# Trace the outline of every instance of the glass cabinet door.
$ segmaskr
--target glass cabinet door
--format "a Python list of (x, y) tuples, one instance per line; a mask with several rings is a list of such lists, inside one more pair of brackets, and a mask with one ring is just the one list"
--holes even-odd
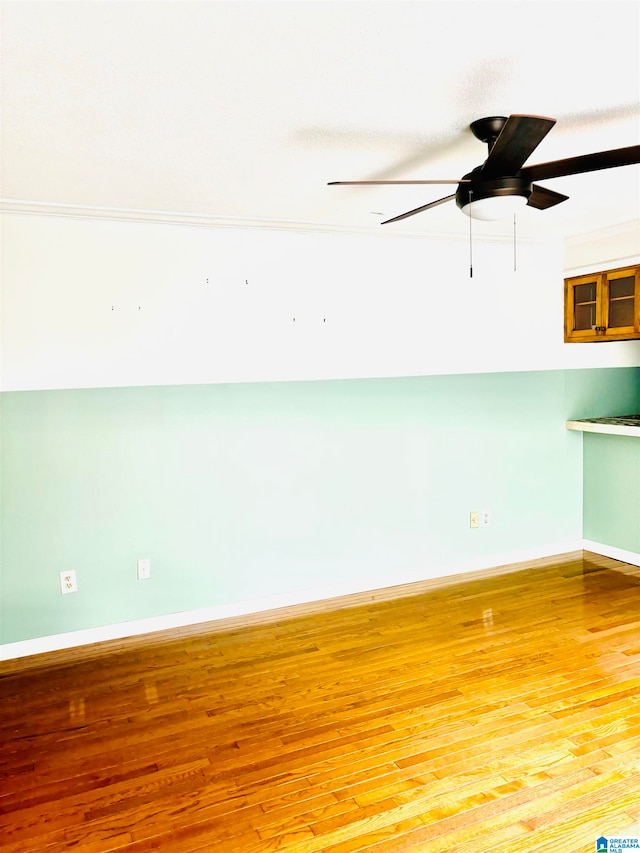
[(606, 325), (613, 331), (625, 328), (633, 330), (635, 324), (636, 304), (636, 275), (634, 270), (627, 270), (616, 273), (609, 273), (606, 277), (607, 317)]
[(565, 280), (565, 341), (591, 340), (595, 336), (602, 336), (602, 301), (601, 297), (602, 287), (601, 275), (596, 274)]
[(573, 323), (572, 327), (574, 331), (590, 330), (595, 329), (598, 324), (596, 315), (597, 301), (597, 281), (593, 280), (585, 283), (575, 285), (573, 290), (574, 296)]

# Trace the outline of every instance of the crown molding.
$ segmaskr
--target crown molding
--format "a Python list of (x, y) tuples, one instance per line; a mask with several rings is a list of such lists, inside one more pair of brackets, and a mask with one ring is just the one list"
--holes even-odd
[[(578, 244), (590, 243), (595, 239), (608, 239), (629, 234), (633, 234), (637, 242), (640, 240), (640, 218), (635, 218), (631, 220), (626, 220), (588, 231), (575, 234), (565, 237), (568, 244)], [(639, 250), (640, 252), (640, 242), (639, 241)]]
[[(109, 221), (172, 225), (212, 229), (223, 228), (311, 233), (325, 233), (383, 237), (446, 241), (469, 244), (469, 233), (414, 230), (381, 230), (379, 225), (362, 227), (323, 223), (213, 216), (209, 214), (95, 206), (14, 199), (0, 199), (0, 213), (40, 216), (49, 216), (94, 221)], [(479, 243), (511, 244), (514, 240), (512, 234), (479, 234), (475, 232), (472, 238)], [(542, 238), (523, 237), (519, 235), (518, 242), (536, 244), (547, 240)]]

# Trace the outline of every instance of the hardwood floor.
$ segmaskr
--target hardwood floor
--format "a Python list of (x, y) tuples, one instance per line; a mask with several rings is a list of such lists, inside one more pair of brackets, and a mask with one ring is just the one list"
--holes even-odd
[(388, 600), (326, 603), (294, 617), (286, 613), (262, 614), (260, 624), (213, 624), (0, 664), (0, 847), (4, 853), (146, 851), (248, 853), (357, 853), (437, 853), (592, 853), (598, 835), (640, 835), (640, 569), (588, 553), (499, 576), (392, 591)]

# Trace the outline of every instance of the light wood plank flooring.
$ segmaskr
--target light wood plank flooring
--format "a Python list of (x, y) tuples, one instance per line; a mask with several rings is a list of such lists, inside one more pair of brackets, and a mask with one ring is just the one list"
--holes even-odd
[(181, 853), (260, 853), (271, 850), (286, 853), (453, 853), (592, 853), (597, 835), (640, 834), (640, 569), (587, 553), (505, 574), (401, 590), (308, 608), (305, 613), (264, 613), (257, 624), (214, 624), (0, 664), (0, 847), (3, 853), (107, 853), (111, 851)]

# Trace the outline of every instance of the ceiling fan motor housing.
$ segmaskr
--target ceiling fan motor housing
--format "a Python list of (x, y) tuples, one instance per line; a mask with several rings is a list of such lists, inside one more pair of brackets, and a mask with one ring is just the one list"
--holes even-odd
[(504, 177), (493, 179), (482, 178), (473, 172), (464, 176), (465, 182), (459, 184), (455, 196), (457, 206), (461, 209), (471, 203), (485, 199), (506, 196), (520, 196), (528, 200), (532, 192), (532, 183), (521, 177)]

